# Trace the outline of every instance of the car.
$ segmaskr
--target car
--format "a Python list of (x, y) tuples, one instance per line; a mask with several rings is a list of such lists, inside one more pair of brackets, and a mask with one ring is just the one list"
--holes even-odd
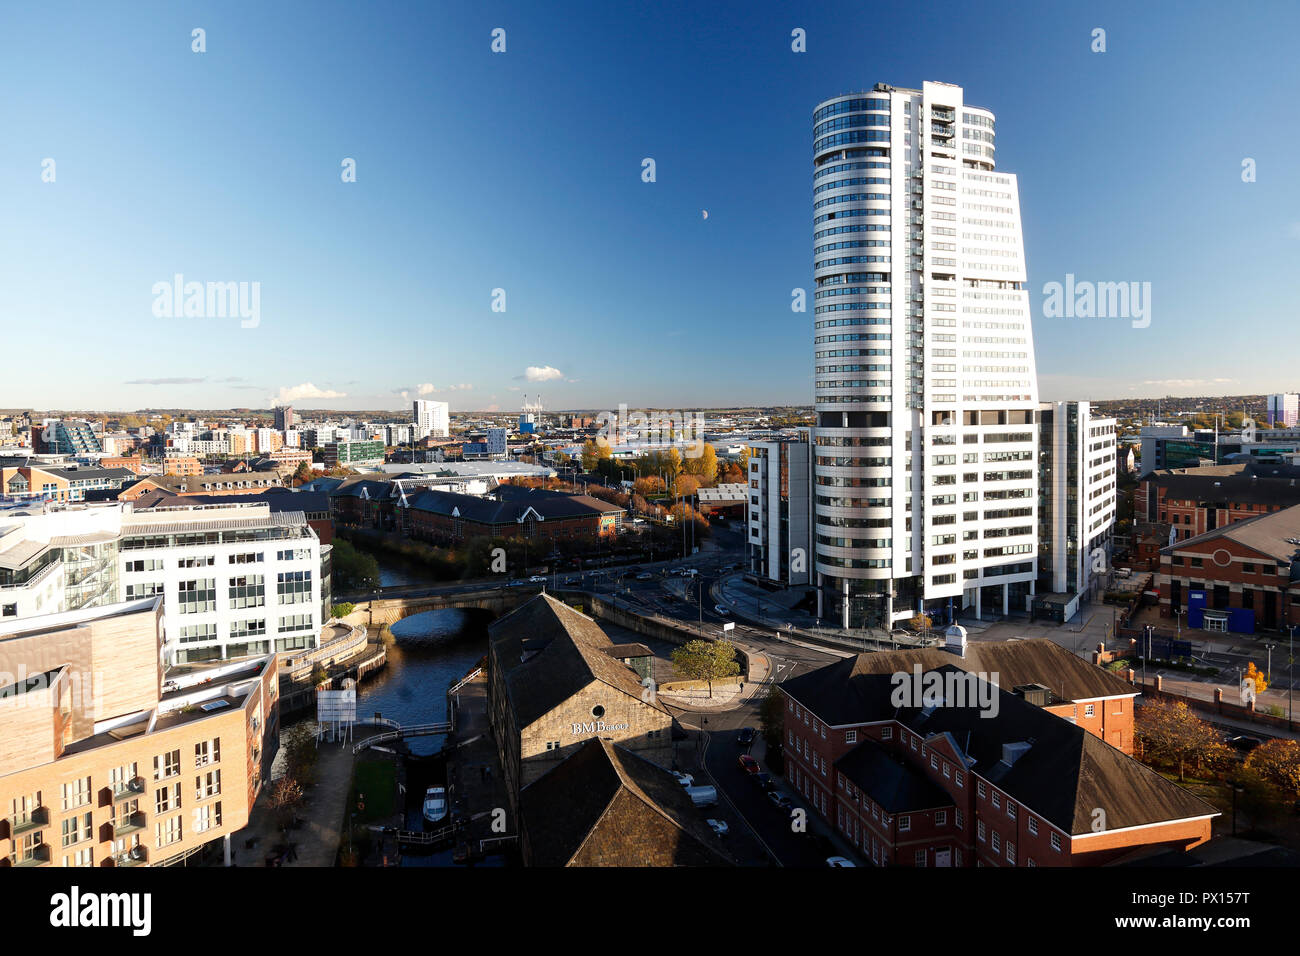
[(738, 759), (738, 763), (742, 770), (749, 774), (755, 774), (761, 771), (758, 763), (750, 754), (741, 754)]
[(676, 780), (684, 787), (688, 787), (692, 786), (694, 782), (692, 774), (674, 771), (672, 773)]
[(1239, 735), (1233, 737), (1228, 740), (1229, 745), (1242, 752), (1249, 752), (1262, 745), (1263, 741), (1258, 738), (1247, 735)]
[(163, 682), (161, 690), (163, 694), (171, 693), (179, 690), (180, 688), (179, 684), (174, 680), (167, 680)]
[(779, 809), (787, 811), (794, 809), (793, 801), (788, 797), (775, 790), (767, 792), (768, 799), (773, 805)]
[(737, 744), (748, 746), (753, 744), (756, 734), (756, 730), (752, 727), (747, 726), (741, 728), (738, 733), (736, 739)]
[(714, 612), (720, 616), (730, 616), (731, 613), (728, 608), (720, 604), (715, 606)]
[(725, 836), (729, 831), (728, 824), (724, 821), (714, 818), (710, 818), (705, 821), (717, 836)]
[(515, 579), (510, 581), (510, 586), (517, 586), (522, 585), (527, 582), (522, 579)]
[(775, 783), (772, 774), (763, 770), (762, 772), (751, 775), (750, 779), (763, 791), (770, 791), (774, 789)]
[(842, 856), (833, 856), (826, 859), (826, 866), (833, 868), (851, 868), (857, 866), (852, 861)]
[(635, 576), (637, 580), (652, 580), (654, 576), (652, 573), (647, 572), (643, 572)]
[(527, 580), (531, 583), (544, 583), (546, 580), (546, 576), (542, 575), (533, 575)]

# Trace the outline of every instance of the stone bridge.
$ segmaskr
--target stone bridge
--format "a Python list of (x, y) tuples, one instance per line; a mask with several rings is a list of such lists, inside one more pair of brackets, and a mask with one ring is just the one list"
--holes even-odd
[(451, 608), (476, 608), (490, 611), (497, 617), (513, 609), (541, 591), (540, 587), (515, 586), (507, 588), (493, 588), (478, 590), (374, 597), (368, 601), (357, 602), (348, 620), (361, 622), (374, 627), (393, 624), (406, 617), (423, 612)]

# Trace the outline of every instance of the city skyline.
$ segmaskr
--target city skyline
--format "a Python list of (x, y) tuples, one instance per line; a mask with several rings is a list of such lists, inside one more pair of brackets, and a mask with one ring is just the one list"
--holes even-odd
[[(1277, 87), (1295, 73), (1282, 45), (1297, 11), (1273, 7), (1274, 30), (1261, 37), (1197, 4), (1176, 22), (1113, 4), (1083, 16), (1025, 6), (993, 13), (950, 8), (921, 36), (909, 31), (907, 6), (741, 15), (672, 6), (584, 20), (513, 8), (492, 14), (380, 10), (353, 31), (327, 15), (308, 31), (286, 10), (153, 7), (132, 18), (91, 10), (73, 26), (35, 8), (9, 14), (23, 45), (7, 50), (0, 74), (17, 86), (27, 74), (53, 78), (5, 110), (10, 133), (0, 172), (10, 185), (0, 309), (30, 337), (55, 327), (72, 340), (57, 378), (30, 362), (6, 375), (0, 406), (202, 406), (399, 408), (420, 397), (451, 402), (453, 410), (512, 410), (533, 393), (549, 408), (811, 404), (804, 314), (790, 311), (792, 289), (812, 290), (805, 235), (810, 160), (804, 131), (816, 102), (889, 76), (957, 83), (975, 105), (994, 103), (1007, 130), (998, 154), (1019, 173), (1037, 362), (1044, 401), (1291, 390), (1285, 349), (1255, 351), (1250, 376), (1222, 368), (1216, 350), (1186, 348), (1230, 326), (1253, 341), (1276, 341), (1288, 331), (1281, 283), (1300, 236), (1300, 185), (1278, 174), (1298, 135), (1285, 128), (1260, 136), (1262, 106), (1246, 99), (1215, 117), (1214, 145), (1201, 145), (1206, 113), (1198, 97), (1165, 95), (1226, 71), (1242, 86)], [(1151, 284), (1147, 327), (1119, 318), (1046, 317), (1049, 286), (1078, 282)], [(243, 284), (259, 307), (255, 318), (175, 317), (187, 282)], [(1041, 37), (1034, 46), (985, 56), (1023, 29)], [(1205, 296), (1202, 275), (1221, 274), (1228, 295)], [(864, 62), (858, 39), (889, 36)], [(1210, 63), (1180, 57), (1189, 44), (1209, 50)], [(590, 116), (611, 117), (593, 149)], [(159, 330), (143, 363), (136, 336)], [(491, 52), (496, 27), (506, 30), (506, 52)], [(1106, 51), (1093, 52), (1095, 28), (1106, 29)], [(1243, 181), (1244, 160), (1258, 165), (1257, 181)], [(792, 30), (804, 31), (806, 52), (793, 51)], [(1051, 77), (1041, 84), (1019, 82), (1027, 70)], [(654, 159), (655, 182), (643, 182), (644, 159)], [(385, 353), (385, 369), (356, 357)]]

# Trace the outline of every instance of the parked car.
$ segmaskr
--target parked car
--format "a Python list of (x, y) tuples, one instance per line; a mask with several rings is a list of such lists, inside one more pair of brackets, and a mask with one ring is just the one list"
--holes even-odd
[(533, 575), (527, 580), (531, 583), (544, 583), (546, 580), (546, 576), (542, 575)]
[(725, 836), (729, 831), (728, 824), (724, 821), (710, 817), (706, 822), (716, 835), (721, 836)]
[(852, 861), (842, 856), (833, 856), (826, 859), (826, 866), (833, 868), (851, 868), (856, 866)]
[(652, 573), (646, 572), (642, 572), (636, 576), (636, 580), (652, 580), (654, 576)]
[(750, 779), (763, 791), (772, 791), (775, 787), (775, 783), (772, 774), (765, 771), (752, 775)]
[(740, 729), (736, 738), (736, 743), (747, 746), (752, 745), (755, 739), (756, 733), (755, 728), (746, 726)]
[(738, 763), (742, 770), (749, 774), (755, 774), (761, 771), (758, 763), (755, 758), (748, 754), (741, 754), (738, 759)]
[(179, 690), (180, 688), (178, 683), (173, 680), (167, 680), (162, 683), (161, 690), (163, 694), (171, 693)]
[(728, 608), (720, 604), (715, 606), (715, 613), (721, 616), (730, 616), (730, 612)]
[(673, 775), (679, 783), (684, 787), (691, 787), (693, 784), (693, 775), (681, 772), (673, 771)]
[(786, 811), (792, 810), (794, 806), (793, 802), (789, 797), (782, 794), (775, 790), (767, 792), (768, 800), (777, 808)]
[(1242, 752), (1249, 752), (1262, 745), (1263, 741), (1258, 738), (1247, 735), (1238, 735), (1229, 739), (1229, 745)]

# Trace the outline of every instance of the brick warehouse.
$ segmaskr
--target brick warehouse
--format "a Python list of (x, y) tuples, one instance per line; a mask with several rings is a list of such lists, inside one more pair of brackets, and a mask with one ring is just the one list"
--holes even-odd
[[(812, 807), (867, 859), (880, 866), (1080, 866), (1106, 864), (1141, 848), (1164, 845), (1186, 850), (1209, 839), (1214, 808), (1139, 763), (1124, 751), (1131, 747), (1133, 688), (1048, 641), (1028, 640), (950, 649), (859, 655), (784, 682), (786, 776)], [(923, 673), (976, 677), (996, 700), (996, 712), (955, 700), (935, 706), (897, 707), (894, 702), (894, 674), (909, 674), (919, 662)], [(1103, 733), (1126, 743), (1124, 749), (1106, 744)]]
[(1300, 625), (1300, 550), (1294, 542), (1300, 538), (1300, 504), (1282, 511), (1261, 515), (1177, 542), (1161, 550), (1157, 581), (1162, 615), (1173, 616), (1182, 611), (1185, 623), (1191, 628), (1248, 633), (1259, 631), (1283, 631), (1290, 625)]
[(624, 509), (596, 498), (548, 491), (500, 486), (492, 493), (497, 497), (484, 497), (432, 490), (423, 491), (411, 500), (406, 516), (408, 534), (412, 537), (435, 541), (461, 541), (477, 537), (580, 538), (617, 533), (622, 525)]
[(587, 740), (597, 738), (615, 743), (632, 753), (667, 768), (673, 758), (673, 719), (668, 710), (648, 693), (637, 673), (612, 655), (617, 649), (595, 621), (546, 594), (540, 594), (494, 623), (489, 630), (489, 718), (507, 787), (517, 813), (519, 792), (573, 753)]

